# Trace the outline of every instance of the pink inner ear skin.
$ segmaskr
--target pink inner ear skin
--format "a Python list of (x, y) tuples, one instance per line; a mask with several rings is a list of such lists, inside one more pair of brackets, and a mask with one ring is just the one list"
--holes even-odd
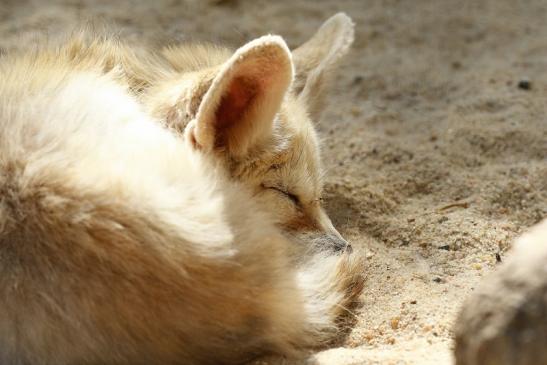
[(242, 77), (238, 77), (233, 80), (230, 85), (228, 90), (222, 98), (220, 104), (215, 113), (215, 125), (218, 132), (222, 132), (232, 127), (235, 127), (237, 123), (241, 121), (245, 113), (251, 106), (252, 101), (259, 92), (259, 87), (256, 82)]

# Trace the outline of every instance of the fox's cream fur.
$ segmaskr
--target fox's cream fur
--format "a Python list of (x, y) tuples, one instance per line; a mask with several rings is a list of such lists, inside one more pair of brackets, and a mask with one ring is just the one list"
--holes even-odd
[(314, 37), (291, 54), (281, 37), (267, 36), (254, 40), (234, 52), (214, 46), (191, 45), (169, 48), (157, 53), (128, 47), (111, 40), (76, 37), (62, 47), (2, 57), (0, 67), (0, 364), (151, 364), (238, 363), (262, 354), (296, 355), (299, 350), (324, 343), (336, 333), (336, 320), (361, 291), (360, 256), (350, 251), (321, 207), (321, 172), (318, 141), (311, 120), (318, 115), (328, 73), (353, 41), (353, 25), (348, 17), (340, 13), (327, 21)]

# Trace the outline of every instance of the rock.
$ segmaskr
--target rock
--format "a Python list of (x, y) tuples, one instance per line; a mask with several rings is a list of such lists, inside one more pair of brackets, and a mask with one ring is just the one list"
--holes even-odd
[(538, 365), (547, 364), (547, 219), (518, 239), (508, 257), (490, 277), (486, 278), (472, 295), (464, 304), (455, 324), (455, 347), (456, 365)]

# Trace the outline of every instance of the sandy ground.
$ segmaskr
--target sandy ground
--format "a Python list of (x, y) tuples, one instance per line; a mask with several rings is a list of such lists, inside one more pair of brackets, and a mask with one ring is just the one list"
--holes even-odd
[(341, 66), (327, 113), (318, 125), (324, 140), (324, 159), (329, 170), (326, 201), (335, 223), (353, 244), (367, 249), (366, 284), (362, 308), (356, 314), (356, 326), (339, 348), (323, 351), (309, 359), (312, 364), (451, 364), (451, 327), (459, 306), (479, 280), (501, 261), (514, 236), (547, 214), (547, 1), (481, 0), (458, 1), (426, 0), (250, 1), (78, 1), (0, 0), (0, 51), (28, 46), (37, 34), (53, 36), (73, 29), (92, 18), (121, 29), (124, 36), (134, 41), (157, 43), (192, 39), (224, 42), (236, 46), (264, 33), (281, 33), (292, 47), (306, 40), (326, 17), (343, 10), (357, 22), (355, 49)]

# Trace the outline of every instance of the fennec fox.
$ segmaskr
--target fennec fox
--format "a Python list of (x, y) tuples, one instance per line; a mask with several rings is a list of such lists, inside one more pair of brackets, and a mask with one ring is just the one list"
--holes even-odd
[(328, 20), (311, 40), (291, 53), (279, 36), (262, 36), (234, 52), (213, 46), (187, 45), (156, 52), (127, 47), (111, 40), (76, 37), (62, 47), (3, 57), (0, 63), (0, 331), (0, 364), (203, 364), (240, 363), (261, 354), (294, 355), (306, 347), (321, 345), (336, 333), (336, 319), (361, 291), (361, 260), (356, 252), (351, 253), (321, 207), (321, 174), (317, 138), (311, 121), (320, 111), (328, 73), (353, 42), (353, 25), (348, 17), (340, 13)]

